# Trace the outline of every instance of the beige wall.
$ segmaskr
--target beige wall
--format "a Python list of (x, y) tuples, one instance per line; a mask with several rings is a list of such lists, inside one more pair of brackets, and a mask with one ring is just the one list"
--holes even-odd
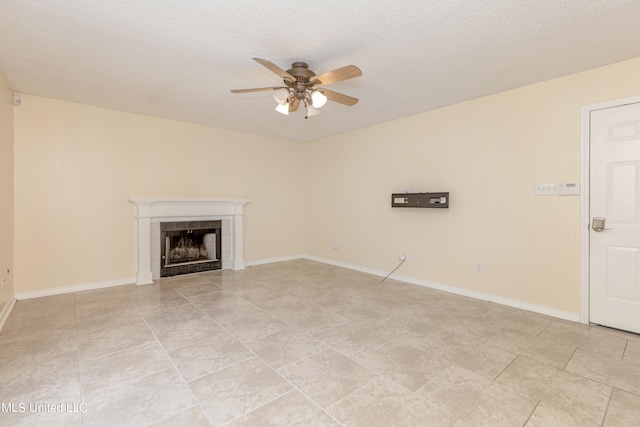
[[(629, 61), (517, 89), (317, 141), (301, 144), (25, 95), (22, 106), (15, 109), (15, 291), (24, 292), (128, 278), (134, 275), (134, 209), (128, 197), (250, 198), (245, 219), (245, 260), (250, 261), (303, 254), (387, 272), (396, 266), (399, 254), (408, 253), (408, 260), (398, 272), (405, 276), (575, 313), (579, 312), (579, 197), (533, 197), (533, 183), (578, 181), (580, 177), (580, 109), (582, 105), (640, 94), (640, 58)], [(451, 208), (447, 210), (390, 209), (390, 194), (409, 187), (414, 191), (451, 191)], [(474, 271), (478, 260), (485, 265), (482, 274)], [(339, 251), (330, 250), (334, 241), (344, 245)]]
[(5, 309), (14, 296), (13, 283), (13, 226), (13, 199), (14, 195), (13, 188), (13, 173), (14, 169), (13, 162), (13, 115), (12, 92), (3, 76), (0, 72), (0, 273), (4, 278), (4, 283), (0, 290), (0, 320)]
[[(313, 142), (305, 146), (306, 193), (312, 195), (305, 203), (305, 253), (318, 257), (379, 270), (391, 271), (397, 264), (399, 255), (407, 252), (408, 260), (397, 272), (410, 277), (575, 313), (580, 309), (579, 244), (580, 197), (533, 196), (533, 183), (579, 181), (581, 168), (581, 105), (640, 94), (640, 57), (633, 60), (536, 84)], [(390, 209), (390, 194), (410, 187), (412, 192), (449, 191), (451, 207), (447, 209)], [(335, 251), (331, 249), (332, 242), (342, 242), (343, 248)], [(484, 272), (475, 272), (478, 260), (484, 264)]]
[(134, 277), (134, 206), (127, 199), (131, 197), (226, 198), (246, 198), (252, 200), (245, 207), (245, 261), (302, 254), (302, 144), (83, 105), (32, 96), (22, 96), (22, 105), (15, 110), (15, 279), (16, 293), (125, 279)]

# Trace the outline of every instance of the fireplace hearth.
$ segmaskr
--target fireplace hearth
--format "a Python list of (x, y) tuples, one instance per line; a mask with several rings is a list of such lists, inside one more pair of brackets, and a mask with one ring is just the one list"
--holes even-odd
[(221, 254), (222, 221), (217, 220), (209, 221), (186, 221), (164, 222), (160, 223), (161, 240), (160, 277), (166, 277), (197, 272), (213, 270), (222, 268)]

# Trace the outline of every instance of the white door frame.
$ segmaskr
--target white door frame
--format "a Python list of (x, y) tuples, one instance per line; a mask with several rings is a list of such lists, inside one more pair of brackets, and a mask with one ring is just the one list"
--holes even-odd
[(580, 322), (587, 324), (590, 322), (589, 313), (590, 289), (589, 285), (590, 271), (590, 259), (589, 255), (590, 247), (590, 189), (589, 185), (590, 171), (590, 113), (593, 111), (636, 103), (640, 103), (640, 96), (632, 97), (614, 100), (593, 104), (583, 106), (581, 110), (581, 191), (580, 200), (581, 204), (580, 235), (580, 307)]

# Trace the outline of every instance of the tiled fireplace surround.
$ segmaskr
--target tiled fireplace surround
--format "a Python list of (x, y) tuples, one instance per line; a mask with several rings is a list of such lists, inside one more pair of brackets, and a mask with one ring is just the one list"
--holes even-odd
[(160, 277), (160, 223), (171, 221), (189, 221), (222, 220), (222, 268), (237, 270), (244, 268), (243, 245), (243, 208), (248, 199), (167, 199), (133, 198), (129, 200), (137, 206), (136, 225), (136, 270), (135, 281), (137, 285), (149, 284)]

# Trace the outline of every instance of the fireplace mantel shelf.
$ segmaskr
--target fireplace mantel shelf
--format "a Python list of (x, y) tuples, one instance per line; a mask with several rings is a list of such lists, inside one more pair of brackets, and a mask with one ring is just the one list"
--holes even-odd
[(129, 201), (136, 203), (168, 203), (172, 204), (181, 203), (238, 203), (244, 204), (250, 200), (248, 199), (184, 199), (162, 198), (130, 198)]
[[(243, 207), (250, 200), (246, 199), (182, 199), (160, 198), (130, 198), (129, 201), (135, 204), (137, 208), (136, 220), (137, 224), (136, 281), (138, 285), (153, 283), (152, 252), (160, 250), (151, 246), (156, 243), (152, 238), (152, 223), (157, 223), (161, 220), (173, 220), (212, 219), (219, 219), (223, 221), (223, 238), (225, 233), (229, 233), (229, 248), (223, 248), (223, 268), (230, 268), (234, 270), (244, 269), (243, 248)], [(225, 231), (225, 224), (228, 225), (229, 230)]]
[(137, 205), (137, 217), (151, 217), (188, 216), (193, 217), (211, 215), (243, 215), (243, 206), (250, 200), (246, 199), (180, 199), (158, 198), (130, 198), (129, 200)]

